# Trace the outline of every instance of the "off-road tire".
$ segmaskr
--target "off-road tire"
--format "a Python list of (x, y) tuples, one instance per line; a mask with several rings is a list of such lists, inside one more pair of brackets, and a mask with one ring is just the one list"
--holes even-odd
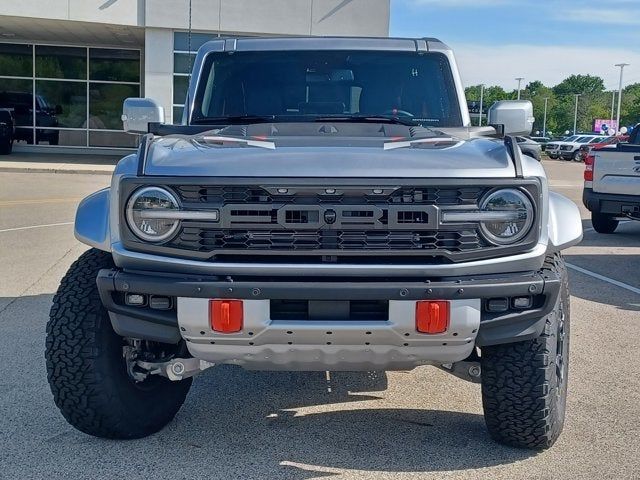
[(617, 228), (620, 222), (610, 216), (600, 213), (596, 212), (592, 212), (591, 217), (591, 222), (593, 227), (596, 232), (603, 234), (610, 234), (614, 233)]
[(56, 404), (67, 421), (78, 430), (97, 437), (117, 439), (129, 439), (145, 437), (158, 431), (171, 421), (183, 403), (191, 385), (191, 379), (173, 383), (164, 377), (150, 376), (144, 381), (139, 383), (134, 382), (127, 373), (123, 353), (124, 339), (116, 334), (112, 328), (108, 315), (100, 300), (96, 283), (96, 275), (101, 268), (113, 268), (112, 255), (93, 249), (84, 253), (71, 267), (63, 279), (53, 302), (47, 327), (46, 350), (45, 354), (48, 380)]
[(561, 279), (561, 290), (554, 309), (545, 319), (545, 326), (541, 335), (532, 340), (509, 344), (486, 347), (481, 350), (482, 394), (485, 421), (492, 439), (509, 446), (539, 450), (551, 447), (558, 438), (563, 428), (566, 405), (569, 350), (569, 336), (570, 312), (567, 270), (562, 257), (557, 254), (546, 258), (544, 268), (559, 275)]

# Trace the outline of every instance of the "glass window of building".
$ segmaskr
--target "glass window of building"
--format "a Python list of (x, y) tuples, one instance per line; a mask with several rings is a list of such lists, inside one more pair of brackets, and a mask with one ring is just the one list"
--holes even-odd
[(32, 77), (33, 72), (32, 45), (22, 44), (16, 44), (0, 43), (0, 76), (25, 77)]
[(90, 48), (89, 60), (90, 62), (90, 80), (140, 83), (140, 56), (139, 51), (122, 49), (110, 49)]
[(173, 123), (177, 124), (181, 123), (190, 75), (197, 51), (204, 43), (220, 36), (216, 34), (192, 33), (190, 43), (189, 37), (187, 32), (174, 32), (174, 64), (173, 87)]
[(0, 108), (13, 108), (17, 124), (16, 139), (29, 143), (70, 146), (135, 147), (139, 137), (123, 133), (121, 119), (122, 103), (125, 98), (141, 96), (141, 52), (136, 49), (98, 48), (79, 46), (40, 45), (0, 43)]
[(41, 78), (74, 79), (86, 79), (87, 75), (87, 61), (86, 48), (76, 47), (42, 46), (38, 44), (35, 48), (35, 76)]
[(89, 129), (101, 129), (122, 130), (122, 105), (125, 99), (129, 97), (139, 97), (140, 93), (140, 89), (139, 85), (134, 85), (114, 83), (95, 83), (91, 82), (89, 89)]

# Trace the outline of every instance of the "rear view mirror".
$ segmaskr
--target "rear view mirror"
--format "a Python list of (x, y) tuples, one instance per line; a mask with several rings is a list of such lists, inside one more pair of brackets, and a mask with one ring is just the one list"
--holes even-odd
[(123, 111), (122, 118), (124, 130), (129, 133), (143, 134), (148, 133), (149, 123), (164, 123), (164, 109), (155, 100), (147, 98), (126, 98), (123, 104)]
[(527, 136), (531, 134), (535, 119), (533, 113), (533, 106), (531, 102), (527, 100), (517, 100), (515, 101), (499, 101), (494, 103), (490, 108), (488, 112), (488, 121), (489, 125), (502, 125), (504, 135), (518, 135)]

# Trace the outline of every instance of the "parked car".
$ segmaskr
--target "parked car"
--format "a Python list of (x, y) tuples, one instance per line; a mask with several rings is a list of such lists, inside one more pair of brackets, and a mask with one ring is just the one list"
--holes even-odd
[(566, 160), (581, 161), (580, 148), (583, 145), (597, 144), (607, 139), (607, 136), (584, 135), (570, 142), (566, 141), (560, 145), (559, 154), (562, 159)]
[(46, 99), (40, 95), (35, 95), (35, 99), (31, 93), (12, 91), (0, 91), (0, 108), (8, 108), (13, 110), (16, 127), (16, 134), (15, 139), (19, 141), (22, 140), (28, 143), (33, 143), (33, 129), (25, 126), (32, 124), (32, 114), (35, 101), (36, 123), (36, 137), (35, 142), (47, 141), (51, 145), (58, 145), (59, 141), (59, 130), (53, 128), (58, 127), (57, 115), (62, 113), (61, 105), (51, 106)]
[(530, 138), (521, 136), (517, 136), (516, 140), (523, 154), (527, 155), (541, 162), (541, 157), (542, 147), (539, 143), (535, 141)]
[(542, 151), (545, 151), (546, 147), (548, 143), (552, 142), (552, 138), (547, 136), (531, 136), (530, 139), (540, 144)]
[[(576, 204), (552, 191), (541, 163), (522, 153), (513, 137), (529, 135), (534, 121), (531, 101), (496, 102), (489, 110), (490, 127), (472, 127), (452, 49), (436, 39), (302, 37), (298, 38), (220, 38), (202, 45), (196, 57), (187, 96), (192, 103), (182, 125), (164, 125), (160, 104), (149, 99), (126, 99), (122, 117), (125, 131), (144, 135), (139, 151), (119, 161), (111, 185), (80, 202), (75, 221), (75, 237), (91, 247), (69, 268), (54, 298), (47, 329), (46, 360), (49, 382), (56, 404), (73, 427), (99, 437), (126, 439), (150, 436), (170, 422), (184, 402), (194, 375), (215, 365), (230, 364), (256, 370), (404, 370), (427, 364), (480, 384), (488, 432), (500, 443), (523, 448), (547, 449), (559, 438), (565, 417), (569, 358), (569, 279), (561, 251), (581, 241), (583, 224)], [(241, 422), (247, 412), (236, 412)]]
[(595, 231), (605, 234), (614, 233), (621, 219), (640, 220), (640, 123), (632, 132), (627, 143), (618, 143), (614, 148), (603, 148), (592, 151), (585, 161), (583, 202), (587, 209), (591, 211), (592, 224)]
[(589, 156), (592, 151), (596, 151), (607, 148), (614, 148), (619, 143), (623, 143), (628, 142), (630, 136), (626, 135), (620, 135), (616, 136), (611, 136), (607, 138), (601, 142), (593, 144), (586, 144), (581, 146), (579, 150), (580, 152), (580, 161), (584, 161), (588, 155)]
[(15, 137), (15, 124), (11, 109), (0, 109), (0, 155), (7, 155), (11, 153), (14, 139)]
[(573, 135), (575, 136), (565, 137), (560, 139), (556, 139), (551, 142), (547, 143), (546, 148), (546, 152), (548, 156), (552, 159), (558, 159), (560, 156), (560, 146), (567, 142), (571, 142), (581, 137), (578, 135)]

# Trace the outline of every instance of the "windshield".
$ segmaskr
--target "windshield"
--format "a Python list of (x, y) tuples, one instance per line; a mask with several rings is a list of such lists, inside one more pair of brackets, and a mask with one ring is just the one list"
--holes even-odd
[(407, 119), (426, 126), (441, 127), (458, 127), (463, 125), (456, 89), (447, 57), (437, 53), (422, 54), (398, 52), (370, 51), (272, 51), (261, 52), (211, 53), (205, 60), (195, 99), (191, 123), (221, 122), (224, 117), (274, 116), (273, 121), (312, 121), (329, 117), (381, 116)]
[(576, 140), (580, 137), (576, 136), (572, 136), (570, 137), (565, 139), (564, 141), (567, 142), (571, 142)]

